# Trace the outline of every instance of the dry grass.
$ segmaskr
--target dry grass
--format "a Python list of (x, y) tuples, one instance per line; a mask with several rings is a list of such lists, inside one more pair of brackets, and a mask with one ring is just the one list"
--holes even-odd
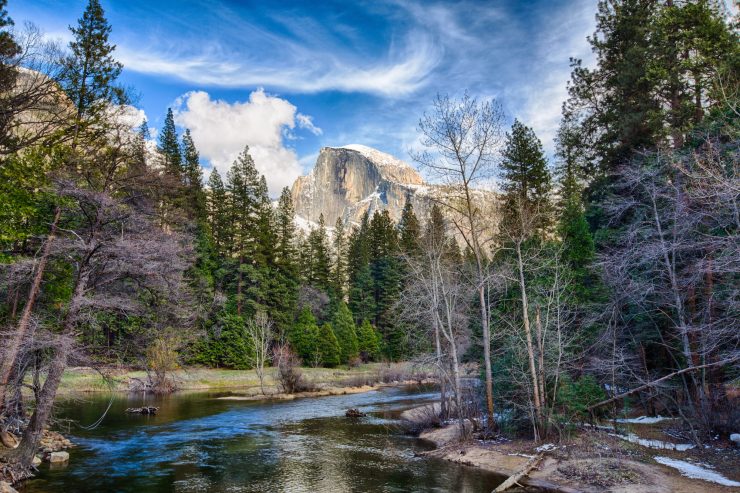
[[(177, 382), (179, 390), (249, 389), (259, 387), (259, 380), (254, 370), (232, 370), (190, 367), (173, 371), (172, 376)], [(60, 387), (60, 393), (91, 392), (108, 391), (111, 387), (117, 391), (128, 391), (131, 379), (146, 379), (147, 375), (144, 371), (110, 368), (104, 369), (99, 372), (91, 368), (82, 367), (69, 369), (64, 373)], [(387, 372), (388, 365), (378, 363), (367, 363), (354, 368), (301, 368), (305, 380), (314, 386), (359, 386), (388, 380), (406, 374), (394, 369), (397, 365), (391, 365), (392, 373)], [(266, 390), (276, 388), (276, 368), (267, 368), (265, 372)]]

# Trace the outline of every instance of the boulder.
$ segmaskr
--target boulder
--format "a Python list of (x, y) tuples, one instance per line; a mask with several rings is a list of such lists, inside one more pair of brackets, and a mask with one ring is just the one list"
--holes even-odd
[(345, 415), (346, 417), (355, 418), (365, 417), (367, 415), (355, 408), (351, 408), (346, 411)]
[(52, 452), (49, 457), (49, 462), (52, 464), (56, 464), (65, 463), (69, 461), (69, 453), (62, 451), (60, 452)]
[(10, 483), (4, 481), (0, 481), (0, 493), (18, 493), (11, 485)]
[(38, 456), (34, 456), (32, 463), (32, 464), (34, 467), (38, 467), (42, 462), (41, 458)]
[(733, 443), (734, 441), (735, 446), (740, 447), (740, 433), (735, 433), (730, 435), (730, 439)]

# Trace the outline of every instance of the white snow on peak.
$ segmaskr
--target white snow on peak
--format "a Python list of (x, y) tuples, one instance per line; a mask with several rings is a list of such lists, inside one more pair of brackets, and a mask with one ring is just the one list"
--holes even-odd
[(367, 146), (359, 144), (351, 144), (340, 147), (342, 148), (356, 151), (377, 165), (383, 167), (390, 167), (409, 168), (414, 169), (409, 164), (391, 155)]

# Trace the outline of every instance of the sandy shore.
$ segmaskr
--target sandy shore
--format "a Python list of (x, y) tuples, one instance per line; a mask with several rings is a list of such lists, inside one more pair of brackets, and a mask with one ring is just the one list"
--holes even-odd
[[(569, 440), (557, 445), (545, 454), (538, 467), (519, 482), (522, 486), (543, 491), (570, 493), (579, 492), (639, 493), (696, 493), (739, 492), (740, 488), (722, 485), (699, 479), (687, 478), (675, 469), (658, 463), (654, 459), (655, 451), (633, 444), (628, 443), (603, 431), (581, 431)], [(437, 448), (428, 454), (442, 459), (483, 469), (506, 478), (520, 471), (538, 451), (535, 443), (525, 440), (486, 442), (475, 440), (460, 442), (459, 425), (449, 425), (445, 427), (424, 431), (419, 437), (434, 444)], [(687, 457), (676, 451), (662, 451), (659, 455), (669, 455)], [(734, 477), (731, 465), (724, 468), (725, 472)], [(528, 491), (514, 488), (508, 491)], [(698, 464), (705, 464), (689, 457)]]

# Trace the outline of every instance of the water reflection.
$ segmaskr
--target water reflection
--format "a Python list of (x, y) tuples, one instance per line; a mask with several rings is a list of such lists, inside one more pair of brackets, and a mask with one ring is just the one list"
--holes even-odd
[[(428, 390), (391, 388), (367, 393), (290, 401), (254, 402), (219, 400), (215, 394), (181, 394), (148, 400), (147, 404), (160, 406), (160, 413), (153, 417), (127, 415), (122, 411), (127, 407), (142, 405), (141, 398), (116, 398), (102, 426), (92, 431), (72, 430), (72, 439), (80, 445), (72, 451), (70, 466), (63, 471), (46, 469), (24, 487), (23, 492), (98, 492), (103, 491), (138, 492), (201, 492), (273, 492), (447, 491), (472, 492), (491, 491), (497, 482), (497, 478), (473, 469), (434, 460), (417, 458), (413, 453), (425, 446), (417, 440), (400, 434), (393, 424), (399, 410), (435, 398)], [(107, 398), (100, 398), (85, 402), (73, 402), (63, 407), (62, 413), (83, 423), (94, 421), (108, 404)], [(368, 418), (353, 420), (344, 417), (344, 410), (353, 406), (369, 414)]]

